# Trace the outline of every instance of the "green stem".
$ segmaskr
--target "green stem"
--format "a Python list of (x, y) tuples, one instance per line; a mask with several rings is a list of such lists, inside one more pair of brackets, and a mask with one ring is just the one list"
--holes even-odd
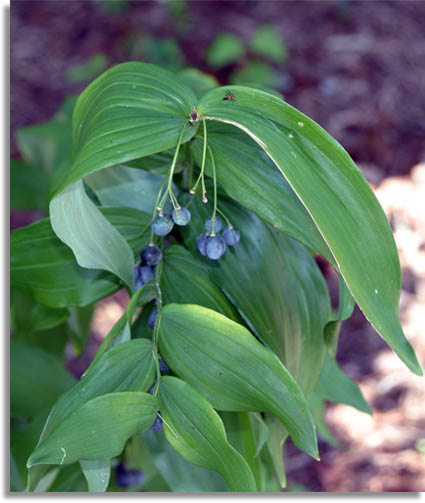
[(215, 233), (215, 223), (217, 207), (217, 190), (216, 173), (214, 156), (210, 147), (208, 147), (208, 151), (210, 155), (212, 164), (213, 178), (214, 195), (213, 212), (211, 221), (212, 223), (212, 234), (214, 237)]
[(223, 212), (217, 207), (216, 209), (219, 214), (220, 212), (220, 214), (225, 220), (229, 228), (233, 228), (233, 226), (229, 220)]
[(159, 366), (158, 345), (160, 325), (162, 316), (160, 312), (162, 308), (162, 292), (160, 286), (160, 282), (162, 271), (163, 265), (161, 261), (156, 267), (155, 274), (155, 285), (157, 292), (157, 300), (156, 298), (158, 312), (154, 327), (153, 340), (153, 344), (152, 346), (156, 367), (157, 378), (153, 393), (156, 397), (158, 393), (161, 375)]
[(203, 154), (201, 166), (201, 171), (199, 176), (194, 186), (190, 191), (193, 195), (194, 194), (199, 183), (199, 181), (201, 181), (202, 193), (202, 198), (203, 202), (207, 203), (206, 194), (206, 190), (204, 178), (204, 174), (206, 158), (207, 144), (207, 132), (205, 119), (203, 119), (204, 138), (203, 147)]

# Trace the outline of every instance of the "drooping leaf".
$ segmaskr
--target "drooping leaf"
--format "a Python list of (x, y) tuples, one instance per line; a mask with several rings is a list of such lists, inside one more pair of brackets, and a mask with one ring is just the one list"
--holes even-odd
[(21, 343), (11, 339), (10, 398), (11, 416), (34, 417), (40, 410), (53, 405), (59, 395), (71, 387), (75, 381), (72, 375), (65, 370), (62, 363), (58, 358), (39, 348)]
[(81, 468), (86, 479), (87, 480), (89, 492), (105, 492), (109, 484), (111, 470), (111, 466), (110, 459), (101, 459), (97, 460), (81, 460), (80, 462)]
[(134, 286), (133, 269), (134, 265), (133, 252), (124, 238), (102, 214), (89, 198), (85, 192), (82, 180), (69, 187), (53, 199), (50, 204), (50, 216), (52, 228), (58, 237), (71, 248), (75, 255), (77, 261), (80, 266), (92, 269), (103, 269), (111, 272), (118, 276), (133, 292)]
[(277, 97), (258, 90), (235, 86), (229, 88), (237, 100), (230, 102), (222, 100), (224, 88), (218, 88), (208, 92), (201, 100), (197, 108), (202, 117), (231, 124), (241, 129), (254, 139), (274, 162), (311, 215), (333, 255), (341, 273), (355, 300), (368, 319), (390, 346), (414, 373), (422, 374), (414, 352), (403, 333), (399, 319), (398, 310), (401, 282), (400, 266), (397, 251), (390, 227), (384, 213), (366, 180), (344, 149), (327, 133), (313, 121)]
[(314, 426), (305, 398), (297, 384), (275, 354), (258, 342), (247, 329), (215, 311), (197, 305), (169, 304), (161, 310), (159, 345), (161, 354), (175, 373), (198, 390), (219, 410), (240, 411), (270, 411), (285, 424), (295, 444), (313, 457), (317, 457), (317, 450)]
[[(333, 258), (314, 222), (285, 179), (281, 176), (272, 162), (264, 152), (248, 135), (234, 127), (226, 124), (213, 122), (208, 124), (208, 144), (212, 150), (215, 160), (217, 180), (224, 191), (232, 198), (261, 217), (279, 230), (316, 251), (332, 263)], [(191, 143), (191, 150), (198, 164), (201, 165), (203, 140), (201, 136)], [(207, 156), (206, 171), (212, 177), (211, 157)]]
[[(62, 191), (66, 186), (95, 171), (166, 150), (175, 146), (181, 131), (196, 103), (194, 93), (173, 74), (152, 64), (137, 62), (130, 62), (115, 66), (104, 73), (88, 86), (78, 98), (73, 115), (73, 162), (66, 179), (58, 191)], [(183, 142), (187, 141), (196, 133), (196, 127), (187, 126), (184, 133)]]
[(156, 398), (147, 393), (139, 392), (121, 392), (117, 393), (104, 394), (79, 406), (62, 421), (48, 437), (40, 443), (30, 457), (27, 464), (28, 468), (41, 464), (69, 464), (79, 460), (93, 460), (110, 458), (121, 453), (126, 440), (137, 432), (146, 431), (153, 423), (156, 417), (157, 403)]
[(351, 406), (365, 413), (372, 414), (372, 410), (364, 398), (358, 385), (347, 376), (339, 367), (335, 361), (332, 361), (329, 355), (327, 355), (316, 388), (315, 393), (325, 399), (335, 403), (343, 403)]
[(256, 490), (254, 478), (247, 463), (243, 458), (227, 441), (222, 421), (209, 402), (187, 383), (171, 376), (166, 376), (161, 379), (159, 391), (160, 410), (165, 420), (164, 427), (168, 441), (186, 460), (202, 467), (219, 472), (227, 482), (230, 492), (248, 492)]

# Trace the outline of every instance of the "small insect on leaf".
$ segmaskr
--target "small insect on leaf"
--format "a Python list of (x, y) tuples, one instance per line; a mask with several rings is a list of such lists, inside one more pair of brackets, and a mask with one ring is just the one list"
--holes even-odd
[(223, 99), (223, 100), (230, 101), (236, 101), (236, 98), (228, 89), (225, 96)]

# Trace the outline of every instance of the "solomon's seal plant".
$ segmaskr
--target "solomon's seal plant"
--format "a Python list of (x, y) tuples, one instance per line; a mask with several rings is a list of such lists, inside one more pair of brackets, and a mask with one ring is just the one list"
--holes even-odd
[[(334, 362), (340, 326), (357, 303), (373, 326), (412, 372), (422, 375), (413, 349), (402, 332), (398, 312), (401, 276), (397, 252), (389, 224), (369, 185), (344, 149), (316, 123), (273, 94), (242, 86), (217, 87), (201, 74), (186, 70), (176, 76), (154, 65), (134, 62), (115, 66), (96, 79), (77, 99), (72, 115), (72, 154), (54, 168), (49, 185), (49, 217), (11, 234), (12, 287), (31, 293), (36, 303), (55, 320), (65, 311), (78, 313), (124, 287), (130, 298), (127, 309), (112, 328), (80, 381), (67, 383), (53, 400), (40, 421), (44, 426), (19, 468), (30, 492), (72, 469), (75, 477), (86, 476), (90, 492), (129, 487), (146, 491), (280, 491), (286, 486), (282, 451), (288, 439), (314, 459), (320, 460), (316, 434), (327, 436), (320, 416), (324, 400), (343, 401), (365, 412), (372, 412), (357, 387)], [(332, 310), (327, 285), (313, 257), (318, 253), (332, 265), (340, 279), (339, 306)], [(25, 349), (18, 343), (13, 354), (22, 359)]]

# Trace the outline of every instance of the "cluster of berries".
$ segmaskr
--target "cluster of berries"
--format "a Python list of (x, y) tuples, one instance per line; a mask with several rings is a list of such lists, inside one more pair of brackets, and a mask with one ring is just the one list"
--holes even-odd
[(153, 233), (158, 236), (165, 236), (169, 234), (173, 228), (175, 224), (182, 226), (186, 226), (189, 222), (191, 218), (191, 214), (189, 209), (182, 207), (178, 207), (174, 209), (171, 215), (160, 212), (157, 216), (153, 219), (151, 228)]
[(156, 265), (160, 263), (163, 257), (162, 252), (160, 248), (154, 245), (150, 244), (143, 249), (141, 253), (141, 264), (134, 269), (134, 278), (136, 291), (140, 288), (150, 279), (154, 277), (154, 270)]
[(208, 218), (205, 223), (206, 232), (198, 236), (196, 240), (197, 251), (203, 256), (206, 256), (213, 260), (218, 260), (223, 256), (228, 246), (235, 246), (240, 240), (240, 233), (230, 225), (223, 231), (222, 235), (218, 235), (223, 228), (223, 221), (218, 217), (216, 217), (213, 225), (212, 218)]

